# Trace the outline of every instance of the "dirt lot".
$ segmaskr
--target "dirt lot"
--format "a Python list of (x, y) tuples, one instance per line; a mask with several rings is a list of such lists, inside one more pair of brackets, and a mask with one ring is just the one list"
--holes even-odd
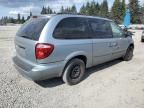
[(55, 79), (44, 81), (39, 82), (38, 84), (32, 81), (27, 80), (20, 75), (18, 73), (13, 66), (11, 58), (13, 55), (14, 49), (13, 38), (16, 31), (19, 27), (0, 27), (0, 108), (13, 107), (19, 108), (24, 107), (28, 108), (29, 107), (38, 108), (36, 107), (45, 108), (144, 108), (144, 43), (140, 42), (141, 31), (136, 31), (136, 35), (133, 37), (135, 41), (135, 45), (134, 58), (130, 62), (126, 62), (119, 60), (117, 60), (94, 67), (88, 70), (85, 75), (85, 79), (79, 84), (74, 86), (69, 86), (65, 84), (59, 79)]

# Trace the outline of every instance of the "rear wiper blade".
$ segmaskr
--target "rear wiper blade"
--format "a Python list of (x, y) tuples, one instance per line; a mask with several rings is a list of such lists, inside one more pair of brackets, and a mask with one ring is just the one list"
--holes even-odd
[(21, 37), (29, 39), (32, 39), (30, 37), (26, 36), (19, 36)]

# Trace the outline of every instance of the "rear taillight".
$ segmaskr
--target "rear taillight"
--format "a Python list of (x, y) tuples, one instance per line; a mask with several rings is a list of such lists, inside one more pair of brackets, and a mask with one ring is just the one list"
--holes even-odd
[(48, 44), (38, 43), (37, 45), (36, 43), (35, 52), (36, 59), (44, 59), (48, 57), (53, 51), (54, 49), (54, 45), (50, 44)]

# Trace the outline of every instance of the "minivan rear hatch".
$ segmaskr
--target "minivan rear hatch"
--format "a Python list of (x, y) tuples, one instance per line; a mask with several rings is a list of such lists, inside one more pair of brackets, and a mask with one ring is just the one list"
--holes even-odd
[(33, 18), (32, 18), (22, 25), (22, 26), (18, 31), (15, 38), (15, 44), (17, 56), (23, 57), (22, 58), (32, 62), (36, 62), (35, 51), (35, 47), (39, 38), (44, 27), (48, 21), (49, 19), (46, 17), (38, 17), (40, 18), (35, 17)]

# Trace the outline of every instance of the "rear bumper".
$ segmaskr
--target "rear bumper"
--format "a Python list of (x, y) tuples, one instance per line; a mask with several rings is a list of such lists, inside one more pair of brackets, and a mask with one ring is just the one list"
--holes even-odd
[(38, 80), (43, 80), (52, 78), (56, 77), (60, 77), (62, 74), (63, 69), (64, 67), (64, 63), (63, 61), (54, 63), (46, 64), (32, 64), (34, 65), (25, 62), (20, 59), (16, 56), (12, 58), (14, 59), (13, 60), (15, 68), (17, 69), (20, 74), (29, 79), (37, 81)]

